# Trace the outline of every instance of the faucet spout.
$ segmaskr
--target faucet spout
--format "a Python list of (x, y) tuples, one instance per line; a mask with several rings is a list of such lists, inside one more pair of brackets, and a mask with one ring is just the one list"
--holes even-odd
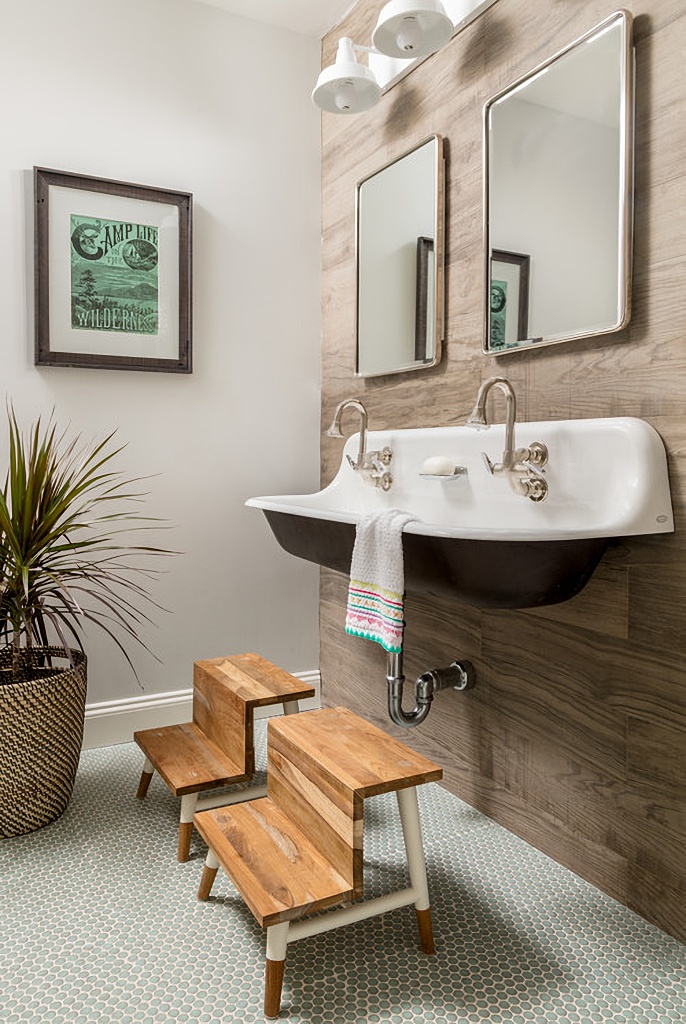
[(356, 399), (346, 399), (339, 403), (335, 411), (332, 423), (326, 433), (328, 437), (342, 438), (343, 434), (340, 426), (343, 412), (350, 407), (359, 414), (360, 421), (359, 438), (359, 445), (357, 459), (353, 461), (348, 455), (348, 459), (353, 469), (361, 469), (365, 462), (367, 425), (368, 419), (367, 411), (362, 402)]
[(501, 462), (495, 465), (485, 452), (481, 453), (490, 474), (505, 474), (510, 486), (517, 493), (537, 503), (546, 499), (548, 491), (548, 484), (539, 470), (548, 463), (548, 448), (543, 442), (534, 441), (527, 447), (515, 449), (516, 396), (511, 384), (505, 377), (495, 376), (484, 381), (478, 391), (475, 406), (466, 423), (478, 428), (488, 426), (486, 407), (488, 396), (493, 388), (500, 390), (506, 398), (505, 444)]
[(384, 446), (381, 450), (367, 451), (367, 425), (368, 419), (367, 412), (362, 402), (356, 399), (345, 399), (337, 406), (331, 426), (326, 432), (327, 436), (336, 437), (343, 437), (340, 426), (342, 415), (346, 409), (353, 408), (359, 415), (360, 424), (358, 453), (356, 459), (346, 454), (347, 461), (353, 470), (359, 471), (365, 482), (381, 488), (386, 492), (392, 485), (392, 475), (389, 468), (392, 460), (392, 449), (388, 446)]
[(513, 387), (507, 378), (499, 376), (494, 376), (483, 382), (478, 391), (475, 406), (467, 421), (468, 425), (479, 427), (488, 426), (486, 407), (488, 397), (493, 387), (499, 390), (506, 396), (505, 447), (502, 457), (501, 469), (506, 471), (514, 468), (516, 462), (515, 445), (516, 397)]

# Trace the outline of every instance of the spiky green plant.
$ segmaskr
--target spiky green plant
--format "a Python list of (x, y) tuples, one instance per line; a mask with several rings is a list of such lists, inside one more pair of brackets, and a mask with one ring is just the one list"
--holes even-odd
[(151, 620), (145, 609), (155, 604), (145, 586), (155, 572), (150, 565), (151, 558), (172, 553), (159, 547), (132, 544), (132, 531), (153, 528), (160, 523), (136, 511), (144, 495), (138, 490), (140, 479), (126, 477), (111, 464), (125, 446), (115, 447), (113, 431), (100, 441), (84, 443), (57, 429), (52, 415), (45, 424), (39, 417), (25, 437), (22, 433), (11, 405), (8, 409), (9, 433), (9, 466), (0, 499), (0, 644), (13, 646), (13, 679), (20, 677), (23, 649), (53, 643), (56, 636), (66, 653), (74, 645), (83, 650), (82, 631), (86, 622), (96, 623), (112, 638), (136, 672), (123, 641), (127, 636), (147, 648), (138, 631)]

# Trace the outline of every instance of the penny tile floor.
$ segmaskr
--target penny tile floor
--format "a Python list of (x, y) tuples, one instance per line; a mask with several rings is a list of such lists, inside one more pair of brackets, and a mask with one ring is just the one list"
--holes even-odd
[[(667, 1024), (686, 1021), (686, 948), (436, 785), (419, 789), (438, 956), (426, 957), (417, 950), (413, 910), (406, 908), (302, 941), (289, 947), (281, 1017), (293, 1024), (482, 1024)], [(221, 872), (208, 903), (195, 899), (205, 851), (195, 836), (190, 863), (176, 863), (177, 803), (156, 775), (145, 802), (134, 799), (142, 758), (135, 744), (126, 744), (83, 752), (71, 805), (60, 820), (35, 833), (0, 842), (0, 1021), (4, 1024), (170, 1024), (262, 1021), (264, 934)], [(366, 803), (366, 885), (371, 896), (405, 885), (403, 848), (394, 796), (373, 798)]]

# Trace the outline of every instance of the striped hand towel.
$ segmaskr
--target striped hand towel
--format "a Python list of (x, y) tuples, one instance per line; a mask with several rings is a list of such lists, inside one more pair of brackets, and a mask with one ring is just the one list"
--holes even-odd
[(402, 649), (403, 626), (404, 572), (402, 541), (403, 527), (416, 517), (396, 509), (369, 514), (358, 523), (351, 566), (345, 629), (347, 633), (378, 642), (387, 652), (400, 653)]

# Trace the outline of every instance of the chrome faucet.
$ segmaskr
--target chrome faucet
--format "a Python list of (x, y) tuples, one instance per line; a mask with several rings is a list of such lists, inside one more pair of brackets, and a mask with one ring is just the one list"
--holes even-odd
[(514, 444), (516, 413), (516, 397), (513, 387), (507, 378), (495, 376), (485, 381), (480, 386), (474, 408), (467, 421), (467, 425), (479, 427), (485, 427), (489, 425), (486, 413), (486, 405), (489, 394), (494, 387), (498, 388), (506, 397), (506, 417), (505, 450), (503, 451), (501, 464), (494, 466), (489, 460), (491, 472), (507, 471), (513, 469), (515, 462), (515, 453)]
[(356, 459), (346, 456), (348, 462), (353, 470), (362, 472), (363, 476), (376, 486), (381, 486), (383, 490), (388, 490), (392, 482), (392, 478), (389, 468), (392, 458), (391, 448), (387, 446), (380, 450), (366, 452), (366, 442), (368, 415), (366, 409), (362, 402), (356, 399), (346, 399), (339, 403), (335, 411), (333, 421), (326, 433), (329, 437), (340, 438), (344, 437), (340, 426), (343, 412), (349, 408), (354, 409), (359, 415), (360, 422), (358, 451)]
[(368, 420), (368, 416), (365, 406), (357, 399), (347, 399), (339, 403), (335, 411), (333, 421), (326, 433), (328, 437), (339, 438), (344, 437), (340, 425), (343, 412), (349, 408), (355, 409), (360, 415), (359, 445), (357, 459), (353, 460), (348, 454), (347, 459), (353, 470), (360, 470), (364, 463), (366, 447), (366, 435)]
[(506, 398), (505, 444), (500, 463), (494, 464), (485, 452), (481, 453), (490, 474), (505, 473), (511, 486), (516, 492), (537, 502), (545, 499), (548, 491), (548, 484), (539, 471), (548, 462), (548, 449), (542, 442), (534, 441), (526, 448), (515, 448), (516, 396), (512, 385), (506, 377), (495, 376), (484, 381), (479, 388), (475, 405), (467, 421), (467, 425), (479, 428), (489, 426), (486, 411), (487, 400), (492, 388), (498, 388)]

